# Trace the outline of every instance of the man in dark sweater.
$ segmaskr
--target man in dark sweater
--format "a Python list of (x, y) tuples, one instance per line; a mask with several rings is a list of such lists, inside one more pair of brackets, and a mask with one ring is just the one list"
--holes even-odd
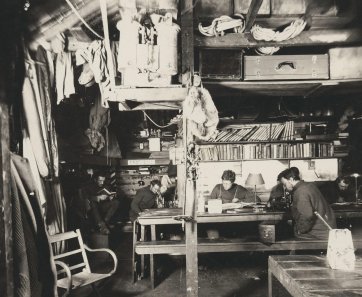
[(346, 177), (338, 177), (336, 180), (332, 181), (326, 181), (316, 182), (316, 184), (319, 189), (325, 198), (330, 204), (338, 202), (338, 203), (345, 202), (354, 202), (355, 200), (355, 194), (351, 186), (351, 184), (350, 180)]
[(130, 212), (129, 213), (131, 221), (135, 221), (137, 218), (140, 212), (144, 211), (145, 209), (156, 208), (157, 208), (157, 198), (159, 194), (161, 186), (161, 184), (159, 180), (152, 180), (149, 186), (144, 187), (138, 190), (135, 196), (132, 201), (131, 206)]
[(292, 214), (295, 225), (294, 226), (294, 232), (297, 237), (309, 239), (327, 239), (329, 234), (328, 229), (324, 224), (314, 213), (315, 210), (321, 215), (332, 228), (336, 228), (336, 221), (334, 213), (330, 206), (314, 183), (306, 182), (300, 180), (300, 176), (294, 170), (288, 169), (282, 172), (281, 180), (284, 186), (288, 191), (292, 191), (293, 199), (292, 210)]
[[(210, 199), (221, 199), (222, 203), (241, 202), (254, 202), (254, 194), (245, 188), (235, 183), (235, 172), (231, 170), (225, 170), (222, 175), (221, 180), (222, 178), (222, 183), (215, 186), (210, 196)], [(260, 202), (260, 198), (257, 196), (257, 202)]]
[(111, 219), (113, 218), (117, 211), (120, 203), (115, 194), (117, 193), (111, 191), (105, 184), (106, 174), (102, 172), (98, 172), (91, 181), (90, 183), (85, 186), (82, 190), (86, 198), (89, 202), (90, 210), (89, 209), (91, 223), (95, 226), (100, 233), (106, 234), (110, 234), (109, 228)]

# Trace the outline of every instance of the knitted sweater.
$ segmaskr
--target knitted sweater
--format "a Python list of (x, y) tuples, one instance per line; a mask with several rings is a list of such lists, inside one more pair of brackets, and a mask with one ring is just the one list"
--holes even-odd
[(319, 220), (313, 212), (316, 211), (323, 217), (332, 228), (336, 228), (336, 219), (333, 211), (317, 187), (314, 183), (300, 181), (295, 186), (293, 190), (293, 194), (292, 215), (295, 222), (295, 235), (303, 237), (303, 233), (311, 238), (326, 239), (328, 238), (328, 229), (320, 219)]

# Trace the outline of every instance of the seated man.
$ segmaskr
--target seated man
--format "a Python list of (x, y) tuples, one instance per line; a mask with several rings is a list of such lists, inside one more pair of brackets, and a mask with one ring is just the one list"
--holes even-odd
[[(221, 184), (217, 184), (211, 192), (210, 199), (221, 199), (223, 203), (229, 203), (246, 202), (251, 203), (255, 202), (255, 195), (251, 192), (245, 188), (235, 183), (235, 172), (231, 170), (225, 170), (221, 176), (222, 182)], [(205, 228), (208, 238), (217, 238), (220, 234), (224, 237), (233, 237), (240, 236), (244, 235), (248, 233), (253, 233), (257, 232), (257, 224), (254, 222), (243, 222), (242, 224), (234, 223), (233, 224), (229, 223), (224, 226), (221, 224), (202, 224), (199, 229), (201, 231), (198, 233), (202, 234)], [(261, 201), (259, 197), (256, 197), (256, 201), (259, 202)]]
[(152, 180), (149, 186), (144, 187), (138, 190), (136, 194), (131, 203), (131, 206), (129, 214), (131, 221), (135, 221), (140, 213), (146, 209), (155, 208), (157, 208), (157, 200), (160, 195), (160, 192), (161, 184), (159, 180)]
[(333, 211), (315, 184), (311, 182), (305, 182), (300, 179), (299, 172), (298, 174), (291, 168), (283, 171), (281, 174), (281, 181), (286, 189), (292, 192), (293, 198), (293, 203), (291, 208), (294, 225), (294, 232), (295, 236), (308, 239), (328, 239), (329, 230), (325, 224), (313, 213), (317, 211), (332, 228), (336, 228), (336, 219)]
[[(222, 203), (239, 202), (254, 202), (255, 199), (254, 194), (245, 188), (235, 183), (235, 172), (231, 170), (225, 170), (221, 176), (222, 182), (221, 184), (217, 184), (211, 192), (210, 199), (221, 199)], [(260, 198), (257, 196), (257, 202), (260, 202)]]
[(174, 207), (176, 203), (177, 189), (177, 166), (175, 165), (169, 164), (168, 169), (167, 175), (162, 176), (161, 181), (160, 179), (161, 185), (160, 192), (164, 199), (166, 208), (167, 207)]
[[(281, 181), (282, 173), (284, 172), (280, 172), (277, 177), (277, 183), (271, 190), (268, 202), (268, 205), (273, 208), (277, 208), (284, 209), (289, 207), (291, 202), (291, 194), (287, 191), (286, 190)], [(296, 167), (290, 167), (290, 169), (299, 175), (299, 169)]]
[(353, 190), (351, 189), (350, 185), (351, 183), (348, 177), (338, 177), (336, 180), (332, 181), (316, 182), (316, 184), (321, 192), (325, 198), (330, 204), (338, 202), (338, 203), (345, 202), (354, 202), (355, 200), (355, 194)]
[(109, 228), (111, 220), (115, 214), (119, 206), (119, 200), (115, 196), (116, 193), (111, 191), (105, 187), (105, 180), (106, 178), (104, 173), (100, 172), (96, 173), (92, 180), (88, 185), (84, 187), (83, 191), (85, 198), (89, 200), (90, 206), (90, 219), (92, 224), (96, 227), (98, 231), (104, 234), (110, 234)]

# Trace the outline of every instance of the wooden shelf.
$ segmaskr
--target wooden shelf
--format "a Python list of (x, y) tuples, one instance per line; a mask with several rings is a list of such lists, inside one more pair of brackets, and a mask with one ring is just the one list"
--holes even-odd
[(329, 143), (335, 140), (340, 140), (339, 139), (332, 139), (313, 139), (293, 140), (285, 140), (267, 141), (269, 140), (263, 141), (246, 141), (226, 142), (206, 142), (196, 143), (201, 146), (214, 145), (236, 144), (243, 144), (241, 145), (250, 144), (263, 144), (261, 145), (270, 144), (279, 144), (277, 143), (284, 144), (307, 143), (316, 143), (314, 142), (320, 143), (324, 143), (328, 142)]
[(362, 42), (362, 29), (358, 28), (354, 28), (350, 29), (336, 29), (332, 30), (328, 29), (324, 29), (304, 31), (297, 36), (291, 39), (277, 42), (258, 41), (254, 39), (251, 33), (230, 33), (223, 36), (207, 37), (200, 35), (195, 35), (194, 42), (194, 47), (207, 48), (245, 48), (268, 47), (275, 46), (280, 47), (303, 46), (336, 46), (357, 44)]
[(265, 161), (274, 160), (278, 161), (280, 160), (284, 161), (291, 160), (305, 160), (324, 159), (337, 159), (342, 157), (330, 156), (332, 157), (313, 157), (295, 158), (272, 158), (254, 159), (243, 159), (225, 160), (202, 160), (198, 161), (201, 163), (218, 162), (233, 162), (252, 161)]
[(165, 87), (151, 87), (147, 88), (143, 87), (143, 88), (116, 86), (116, 99), (113, 101), (119, 102), (123, 102), (126, 100), (131, 100), (137, 102), (154, 102), (169, 101), (167, 102), (174, 101), (183, 101), (187, 94), (188, 88), (186, 88), (181, 85), (172, 85)]
[(131, 159), (111, 158), (103, 157), (105, 156), (89, 155), (80, 155), (79, 158), (79, 162), (85, 164), (101, 166), (117, 166), (115, 165), (124, 166), (143, 166), (164, 165), (168, 165), (170, 161), (168, 158), (161, 158), (143, 159), (139, 158)]
[(163, 165), (168, 165), (170, 161), (169, 159), (120, 159), (119, 161), (119, 165), (122, 166), (144, 166)]
[(269, 81), (203, 81), (204, 86), (206, 86), (212, 95), (225, 96), (240, 96), (240, 91), (243, 91), (243, 95), (258, 96), (300, 96), (305, 98), (309, 98), (324, 95), (336, 96), (342, 94), (360, 94), (362, 91), (362, 78), (357, 78), (353, 79), (347, 79), (343, 80), (339, 79), (317, 80), (291, 80)]

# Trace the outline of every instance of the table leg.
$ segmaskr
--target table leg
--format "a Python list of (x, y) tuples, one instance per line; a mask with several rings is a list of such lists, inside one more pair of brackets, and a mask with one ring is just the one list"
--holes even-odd
[(273, 296), (272, 289), (272, 285), (273, 283), (272, 278), (273, 276), (271, 271), (269, 267), (268, 270), (268, 297), (272, 297)]
[[(152, 254), (150, 254), (150, 274), (151, 288), (154, 289), (155, 285), (155, 262), (154, 255)], [(155, 225), (151, 225), (151, 240), (154, 241), (156, 240), (156, 227)]]
[(132, 263), (132, 273), (133, 283), (137, 282), (136, 281), (137, 269), (136, 261), (135, 246), (137, 240), (136, 227), (136, 222), (137, 221), (133, 222), (133, 246)]
[[(145, 277), (144, 276), (145, 264), (145, 257), (142, 253), (141, 258), (141, 278)], [(140, 241), (145, 241), (145, 226), (143, 225), (141, 225), (141, 230)]]

